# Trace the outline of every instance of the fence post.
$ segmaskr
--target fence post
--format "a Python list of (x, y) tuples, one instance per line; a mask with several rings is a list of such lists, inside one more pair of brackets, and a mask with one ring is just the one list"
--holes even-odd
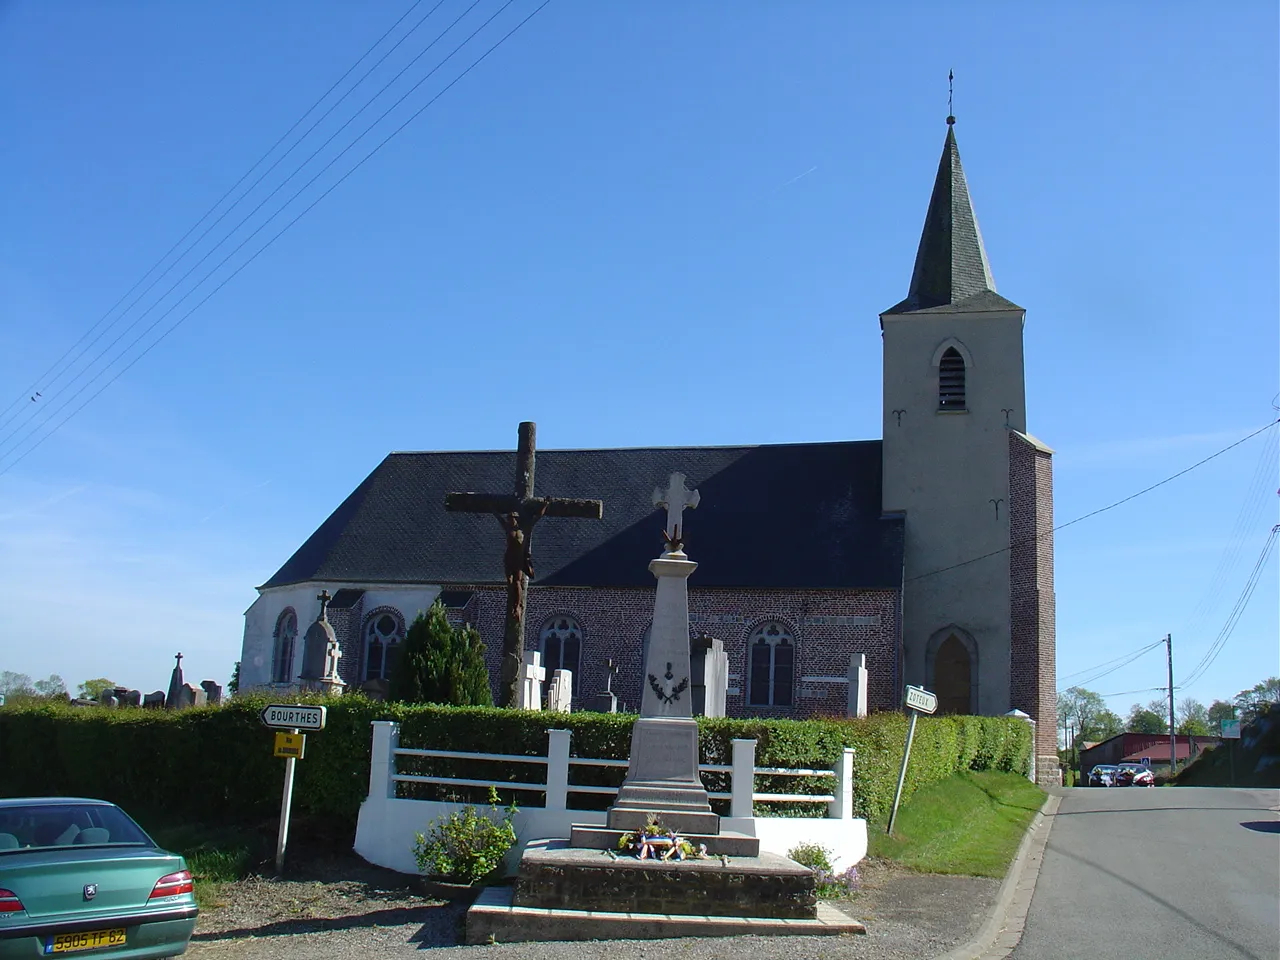
[(549, 810), (567, 810), (569, 764), (571, 731), (567, 729), (552, 729), (548, 731), (547, 776), (547, 783), (545, 807)]
[(395, 781), (391, 778), (396, 773), (395, 752), (399, 746), (399, 726), (396, 721), (372, 721), (373, 733), (368, 795), (370, 799), (377, 798), (395, 799), (396, 795)]
[(735, 818), (751, 818), (753, 814), (753, 803), (756, 741), (752, 739), (733, 739), (732, 744), (730, 817)]
[(834, 799), (828, 806), (828, 814), (829, 818), (849, 820), (853, 818), (853, 764), (854, 750), (850, 747), (845, 747), (834, 768), (836, 776), (833, 792)]

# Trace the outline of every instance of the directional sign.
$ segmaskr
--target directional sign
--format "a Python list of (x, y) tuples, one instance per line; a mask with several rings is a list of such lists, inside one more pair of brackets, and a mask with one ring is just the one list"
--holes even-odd
[(304, 755), (306, 734), (295, 734), (283, 731), (275, 732), (274, 749), (274, 757), (302, 759)]
[(1241, 721), (1237, 719), (1227, 720), (1225, 719), (1220, 722), (1221, 735), (1223, 739), (1239, 739), (1241, 736)]
[(270, 704), (259, 713), (263, 724), (270, 728), (318, 731), (324, 728), (328, 708), (321, 706)]
[(933, 714), (937, 708), (937, 695), (921, 687), (907, 685), (905, 698), (906, 706), (922, 713)]

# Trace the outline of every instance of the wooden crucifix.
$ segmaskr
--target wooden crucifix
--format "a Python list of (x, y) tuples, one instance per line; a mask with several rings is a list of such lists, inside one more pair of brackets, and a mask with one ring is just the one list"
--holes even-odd
[(531, 537), (535, 524), (543, 517), (602, 518), (602, 500), (534, 497), (534, 481), (536, 424), (522, 421), (519, 426), (514, 495), (466, 493), (448, 493), (444, 502), (448, 511), (492, 514), (497, 518), (506, 538), (504, 557), (504, 572), (507, 585), (507, 606), (500, 671), (500, 706), (515, 707), (518, 701), (519, 672), (523, 660), (526, 604), (529, 578), (534, 575), (531, 559)]

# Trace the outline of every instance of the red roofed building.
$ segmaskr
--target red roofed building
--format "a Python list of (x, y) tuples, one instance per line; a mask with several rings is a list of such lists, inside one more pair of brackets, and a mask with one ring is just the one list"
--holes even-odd
[[(1123, 733), (1081, 751), (1080, 756), (1080, 772), (1085, 776), (1097, 764), (1118, 764), (1122, 762), (1140, 762), (1145, 758), (1154, 766), (1168, 767), (1169, 761), (1170, 739), (1169, 734)], [(1176, 760), (1179, 765), (1184, 764), (1204, 750), (1219, 743), (1219, 738), (1176, 735)]]

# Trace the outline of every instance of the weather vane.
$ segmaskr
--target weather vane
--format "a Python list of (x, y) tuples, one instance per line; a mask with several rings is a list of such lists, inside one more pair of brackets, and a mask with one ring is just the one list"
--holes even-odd
[(948, 78), (948, 109), (947, 124), (952, 126), (955, 122), (955, 118), (953, 108), (954, 79), (954, 73), (953, 69), (949, 69)]

